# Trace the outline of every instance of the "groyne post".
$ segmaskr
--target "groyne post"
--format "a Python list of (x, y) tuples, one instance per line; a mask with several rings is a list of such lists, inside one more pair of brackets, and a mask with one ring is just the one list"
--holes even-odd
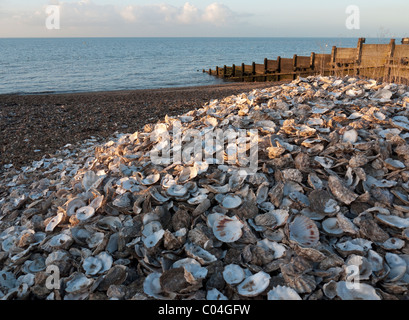
[(362, 52), (363, 44), (365, 43), (366, 39), (364, 38), (359, 38), (357, 48), (356, 66), (355, 72), (358, 76), (360, 73), (360, 68), (359, 68), (361, 64), (362, 60)]

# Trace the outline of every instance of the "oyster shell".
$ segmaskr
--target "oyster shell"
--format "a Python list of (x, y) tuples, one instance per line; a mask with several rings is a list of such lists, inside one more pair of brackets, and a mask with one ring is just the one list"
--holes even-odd
[(301, 215), (297, 215), (292, 221), (289, 226), (290, 239), (294, 241), (298, 244), (303, 247), (313, 247), (317, 246), (319, 239), (319, 231), (316, 225), (312, 220), (307, 217)]
[[(182, 115), (170, 116), (133, 134), (117, 133), (105, 142), (91, 139), (66, 147), (23, 168), (10, 165), (0, 168), (0, 298), (5, 299), (212, 299), (216, 300), (259, 299), (400, 299), (408, 294), (409, 178), (408, 88), (404, 85), (384, 84), (365, 79), (316, 76), (296, 80), (290, 83), (210, 101)], [(45, 284), (51, 266), (59, 267), (61, 290), (49, 290)], [(347, 290), (351, 267), (358, 267), (361, 288)], [(151, 155), (166, 155), (172, 146), (173, 163), (157, 161)], [(253, 154), (248, 142), (258, 142), (257, 161), (250, 163), (248, 155)], [(190, 136), (201, 137), (202, 153), (192, 149)], [(203, 140), (212, 135), (212, 143)]]
[(212, 226), (213, 230), (213, 233), (217, 239), (223, 242), (230, 243), (239, 240), (243, 233), (242, 229), (244, 225), (236, 216), (232, 217), (233, 218), (223, 215), (217, 217)]
[(252, 297), (257, 296), (264, 292), (268, 287), (271, 279), (270, 275), (262, 271), (248, 277), (242, 282), (237, 286), (237, 292), (242, 296), (248, 297)]

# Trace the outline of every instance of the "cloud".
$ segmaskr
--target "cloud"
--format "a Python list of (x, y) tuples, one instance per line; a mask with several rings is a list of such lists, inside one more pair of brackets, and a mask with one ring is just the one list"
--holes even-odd
[[(186, 35), (191, 36), (195, 34), (210, 35), (222, 27), (232, 29), (241, 18), (227, 6), (217, 2), (213, 3), (201, 8), (188, 2), (180, 6), (176, 6), (166, 3), (157, 4), (137, 5), (98, 4), (90, 0), (79, 0), (74, 2), (55, 0), (50, 0), (50, 4), (58, 5), (60, 9), (61, 30), (54, 32), (53, 36), (182, 36)], [(0, 30), (0, 36), (31, 36), (35, 33), (44, 36), (49, 34), (49, 30), (44, 29), (47, 17), (45, 5), (34, 12), (16, 12), (7, 20), (8, 30)]]
[(205, 8), (202, 18), (203, 20), (219, 26), (222, 25), (226, 24), (229, 20), (234, 19), (234, 14), (229, 8), (224, 5), (218, 3), (214, 3)]
[(128, 6), (121, 11), (121, 15), (126, 21), (134, 23), (137, 22), (141, 23), (148, 21), (152, 23), (163, 24), (180, 24), (191, 25), (208, 24), (218, 26), (225, 25), (228, 21), (232, 21), (235, 15), (233, 11), (226, 6), (219, 3), (214, 3), (209, 5), (205, 8), (201, 9), (187, 2), (181, 7), (177, 7), (167, 4), (157, 4), (141, 6)]

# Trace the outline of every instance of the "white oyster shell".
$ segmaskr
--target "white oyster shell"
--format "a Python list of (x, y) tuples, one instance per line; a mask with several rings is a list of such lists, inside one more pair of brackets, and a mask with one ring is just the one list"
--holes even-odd
[(249, 277), (248, 277), (242, 282), (237, 286), (237, 292), (241, 295), (247, 297), (254, 297), (259, 295), (265, 291), (268, 287), (270, 282), (271, 276), (268, 274), (262, 271), (259, 272)]
[(345, 281), (341, 281), (337, 283), (336, 291), (337, 296), (343, 300), (381, 300), (380, 296), (376, 292), (374, 288), (370, 285), (365, 283), (349, 283)]
[(244, 280), (245, 276), (245, 272), (244, 271), (239, 265), (234, 264), (230, 264), (225, 266), (223, 273), (223, 277), (226, 282), (227, 283), (231, 285), (236, 285), (240, 283)]
[(277, 286), (268, 292), (268, 300), (302, 300), (298, 293), (293, 289), (289, 287), (283, 286)]
[(242, 235), (242, 229), (244, 226), (243, 222), (239, 220), (236, 216), (232, 217), (229, 217), (225, 215), (220, 215), (222, 216), (217, 217), (213, 224), (213, 233), (217, 239), (223, 242), (229, 243), (237, 241)]

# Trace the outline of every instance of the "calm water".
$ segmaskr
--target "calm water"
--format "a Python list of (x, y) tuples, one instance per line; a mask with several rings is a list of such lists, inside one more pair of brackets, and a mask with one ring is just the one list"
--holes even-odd
[[(216, 66), (256, 62), (261, 64), (265, 57), (274, 59), (278, 56), (291, 57), (295, 54), (309, 56), (311, 52), (322, 53), (330, 53), (332, 46), (347, 47), (356, 47), (357, 38), (335, 38), (331, 39), (319, 38), (71, 38), (69, 39), (0, 39), (0, 94), (9, 93), (27, 94), (32, 93), (54, 93), (125, 90), (217, 84), (223, 81), (202, 73), (202, 70), (212, 68)], [(374, 39), (372, 43), (383, 41)], [(369, 38), (366, 43), (371, 43)]]

